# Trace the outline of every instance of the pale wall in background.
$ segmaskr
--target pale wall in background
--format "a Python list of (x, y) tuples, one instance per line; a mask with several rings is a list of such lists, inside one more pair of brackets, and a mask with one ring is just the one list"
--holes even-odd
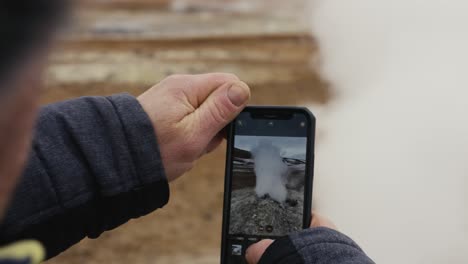
[(364, 0), (352, 1), (325, 0), (314, 2), (310, 10), (312, 30), (319, 43), (321, 51), (321, 69), (325, 77), (330, 80), (337, 94), (336, 100), (318, 112), (318, 127), (323, 132), (318, 145), (314, 194), (316, 207), (336, 221), (340, 229), (355, 239), (377, 263), (468, 263), (468, 86), (468, 21), (466, 1)]

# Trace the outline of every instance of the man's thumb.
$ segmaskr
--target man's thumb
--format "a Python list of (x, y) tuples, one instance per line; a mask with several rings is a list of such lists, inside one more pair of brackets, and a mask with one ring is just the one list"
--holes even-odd
[(246, 255), (245, 255), (247, 263), (252, 264), (257, 264), (266, 250), (274, 241), (269, 239), (265, 239), (251, 245), (246, 251)]
[(199, 109), (197, 109), (200, 125), (203, 131), (213, 137), (220, 131), (240, 113), (246, 105), (250, 97), (250, 89), (246, 84), (240, 81), (230, 83), (226, 83), (211, 93), (205, 101), (200, 105)]
[(245, 105), (249, 99), (250, 97), (250, 90), (248, 86), (243, 82), (239, 81), (232, 84), (227, 90), (227, 96), (232, 104), (237, 107), (240, 107)]

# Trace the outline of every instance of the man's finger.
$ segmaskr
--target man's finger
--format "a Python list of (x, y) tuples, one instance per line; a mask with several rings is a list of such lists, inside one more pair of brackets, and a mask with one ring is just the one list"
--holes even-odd
[(328, 228), (337, 230), (337, 228), (333, 222), (327, 218), (321, 215), (314, 211), (312, 211), (312, 214), (311, 227), (326, 227)]
[(221, 143), (223, 140), (223, 136), (219, 134), (218, 134), (211, 140), (206, 149), (206, 153), (209, 153), (216, 149)]
[(197, 126), (205, 136), (206, 135), (210, 140), (216, 135), (240, 113), (246, 105), (250, 97), (250, 89), (246, 84), (240, 81), (229, 82), (212, 92), (205, 101), (192, 113), (190, 119), (194, 122), (198, 122)]
[(192, 83), (183, 84), (182, 88), (187, 96), (187, 98), (192, 106), (196, 109), (209, 97), (211, 93), (218, 89), (225, 84), (240, 81), (238, 77), (233, 74), (225, 73), (209, 73), (207, 74), (192, 75)]
[(265, 239), (253, 244), (247, 249), (246, 254), (246, 259), (249, 264), (257, 264), (266, 250), (274, 241), (269, 239)]

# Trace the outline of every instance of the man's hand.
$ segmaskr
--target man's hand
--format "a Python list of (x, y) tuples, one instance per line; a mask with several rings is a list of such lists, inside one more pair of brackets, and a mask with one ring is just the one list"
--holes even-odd
[[(252, 245), (247, 249), (246, 254), (246, 259), (249, 264), (257, 264), (266, 250), (274, 241), (269, 239), (266, 239)], [(312, 214), (312, 218), (310, 228), (318, 227), (327, 227), (336, 230), (336, 227), (332, 221), (314, 212)]]
[(149, 116), (155, 129), (162, 158), (168, 181), (172, 181), (192, 168), (195, 161), (218, 146), (223, 138), (221, 130), (238, 115), (246, 105), (250, 97), (250, 88), (233, 74), (213, 73), (200, 75), (176, 75), (170, 76), (148, 90), (137, 98), (140, 103)]

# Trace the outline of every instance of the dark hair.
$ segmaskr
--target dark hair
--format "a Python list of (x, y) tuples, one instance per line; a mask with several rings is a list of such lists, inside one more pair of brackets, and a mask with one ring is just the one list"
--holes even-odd
[(48, 39), (55, 30), (60, 21), (64, 15), (67, 0), (2, 0), (0, 5), (0, 82), (8, 77), (29, 54), (36, 46), (40, 46), (42, 42)]

